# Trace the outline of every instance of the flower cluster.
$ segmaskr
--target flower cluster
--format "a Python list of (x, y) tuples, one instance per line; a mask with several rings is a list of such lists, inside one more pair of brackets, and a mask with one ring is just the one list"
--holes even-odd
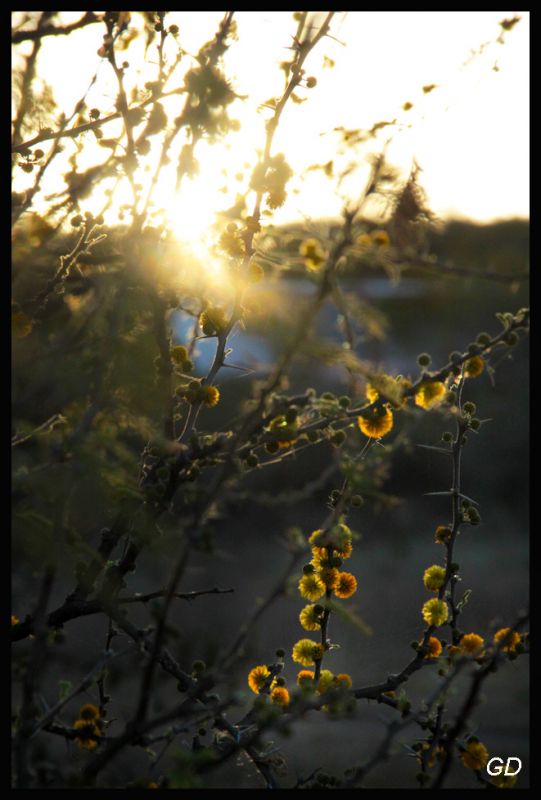
[[(257, 695), (264, 694), (268, 694), (272, 703), (283, 708), (287, 707), (290, 702), (290, 696), (283, 677), (277, 677), (277, 671), (281, 670), (283, 664), (280, 662), (271, 669), (266, 665), (258, 665), (251, 670), (248, 675), (248, 684), (250, 689)], [(283, 657), (283, 651), (279, 651), (280, 657)]]
[(101, 737), (101, 730), (100, 711), (94, 704), (88, 703), (80, 707), (79, 717), (73, 724), (73, 728), (79, 732), (75, 740), (80, 748), (89, 750), (93, 750), (98, 747), (99, 741), (97, 737)]
[[(301, 596), (311, 602), (302, 609), (299, 616), (300, 623), (305, 630), (312, 631), (323, 630), (330, 613), (330, 607), (326, 602), (334, 595), (342, 600), (352, 596), (357, 588), (357, 580), (353, 574), (341, 570), (343, 560), (349, 558), (352, 552), (352, 533), (345, 523), (338, 523), (333, 526), (314, 531), (308, 540), (312, 546), (312, 560), (303, 567), (303, 574), (298, 585)], [(308, 686), (322, 693), (332, 686), (345, 686), (351, 679), (347, 676), (335, 676), (328, 670), (319, 671), (319, 666), (328, 645), (322, 631), (322, 643), (305, 638), (298, 641), (293, 647), (292, 656), (294, 661), (306, 667), (314, 665), (318, 667), (317, 686), (313, 686), (316, 674), (306, 670), (299, 672), (297, 680), (300, 686)], [(325, 598), (322, 603), (317, 603), (321, 598)]]

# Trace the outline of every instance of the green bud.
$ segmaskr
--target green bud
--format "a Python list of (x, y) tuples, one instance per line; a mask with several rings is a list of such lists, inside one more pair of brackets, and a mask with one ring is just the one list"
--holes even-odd
[(200, 660), (197, 660), (193, 662), (192, 667), (192, 671), (195, 672), (202, 672), (206, 669), (206, 665), (204, 661)]
[(277, 442), (268, 442), (264, 445), (266, 449), (269, 454), (274, 454), (279, 451), (279, 446)]
[(505, 341), (508, 346), (512, 347), (514, 346), (518, 343), (519, 339), (518, 335), (514, 331), (510, 331), (505, 337)]
[(445, 396), (445, 402), (450, 405), (455, 405), (457, 401), (457, 394), (453, 391), (448, 391)]
[(450, 431), (445, 431), (442, 435), (442, 441), (446, 443), (451, 443), (453, 440), (453, 435)]
[(469, 425), (472, 430), (477, 430), (481, 427), (481, 422), (479, 418), (474, 418), (470, 421)]
[(308, 563), (303, 566), (302, 570), (304, 575), (309, 575), (314, 574), (315, 570), (315, 568), (313, 564)]
[(327, 401), (334, 401), (336, 400), (336, 396), (331, 392), (325, 392), (321, 395), (321, 399)]
[(311, 443), (313, 443), (317, 442), (319, 438), (319, 434), (318, 431), (314, 430), (310, 430), (306, 432), (306, 435), (308, 439)]
[(473, 415), (476, 410), (476, 404), (470, 401), (467, 401), (463, 406), (463, 410), (466, 414)]
[(427, 353), (420, 353), (417, 358), (417, 362), (420, 367), (427, 367), (430, 365), (431, 361), (431, 356)]
[(276, 651), (276, 657), (280, 659), (283, 659), (285, 656), (285, 650), (281, 648), (277, 650)]
[(280, 676), (276, 678), (276, 685), (279, 686), (285, 686), (286, 681), (284, 680), (286, 679), (281, 676)]
[(488, 333), (484, 332), (481, 332), (477, 337), (477, 342), (480, 346), (485, 347), (489, 345), (491, 341), (491, 337)]
[(362, 496), (358, 494), (356, 494), (351, 497), (351, 506), (357, 508), (362, 506), (364, 501), (363, 500)]
[(348, 395), (344, 395), (339, 398), (339, 405), (343, 408), (348, 408), (351, 404), (351, 399)]
[(452, 562), (449, 567), (450, 570), (453, 574), (458, 572), (460, 568), (459, 564), (456, 562)]
[(468, 345), (467, 350), (469, 355), (473, 356), (477, 355), (481, 352), (482, 348), (481, 347), (478, 343), (473, 342), (469, 344)]
[(342, 429), (333, 434), (331, 438), (331, 442), (334, 446), (338, 447), (342, 446), (346, 439), (346, 434)]
[(461, 363), (462, 359), (462, 353), (461, 353), (457, 351), (454, 351), (449, 354), (449, 361), (452, 363)]

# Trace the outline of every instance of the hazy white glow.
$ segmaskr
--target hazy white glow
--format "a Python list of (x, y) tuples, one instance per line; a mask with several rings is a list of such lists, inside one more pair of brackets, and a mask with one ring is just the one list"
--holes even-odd
[[(396, 118), (404, 127), (392, 144), (389, 155), (406, 169), (414, 156), (423, 169), (422, 178), (431, 206), (440, 217), (459, 216), (482, 220), (513, 216), (528, 216), (529, 142), (528, 138), (529, 12), (391, 12), (337, 12), (332, 25), (332, 35), (345, 44), (328, 38), (308, 57), (305, 74), (317, 76), (317, 87), (296, 92), (306, 102), (288, 105), (276, 136), (274, 152), (283, 151), (295, 172), (285, 206), (273, 215), (273, 223), (338, 214), (343, 201), (320, 171), (304, 172), (310, 165), (336, 159), (336, 126), (370, 128), (375, 122)], [(174, 175), (164, 173), (154, 198), (179, 236), (193, 242), (194, 248), (206, 249), (205, 235), (215, 212), (233, 205), (237, 192), (245, 191), (258, 148), (263, 146), (267, 113), (256, 111), (269, 98), (279, 96), (283, 88), (283, 74), (277, 64), (289, 57), (288, 45), (295, 28), (290, 12), (237, 12), (238, 41), (232, 43), (223, 63), (237, 93), (248, 97), (231, 105), (231, 116), (240, 119), (242, 130), (228, 138), (229, 145), (200, 142), (196, 152), (201, 174), (182, 185), (179, 196), (174, 192)], [(96, 53), (103, 32), (99, 24), (66, 37), (49, 37), (43, 44), (38, 71), (54, 88), (61, 108), (71, 109), (96, 69)], [(223, 12), (170, 12), (166, 24), (179, 24), (181, 46), (192, 54), (213, 36)], [(519, 14), (523, 20), (506, 35), (505, 45), (492, 44), (465, 66), (472, 50), (498, 36), (500, 20)], [(116, 85), (98, 81), (88, 100), (106, 113), (114, 108)], [(89, 158), (103, 160), (103, 151), (88, 137)], [(421, 86), (434, 83), (440, 88), (424, 96)], [(333, 69), (322, 68), (324, 55), (336, 62)], [(100, 76), (110, 72), (109, 64), (100, 63)], [(402, 111), (404, 101), (414, 103), (410, 112)], [(79, 12), (68, 12), (65, 20), (79, 17)], [(118, 202), (130, 202), (128, 192)], [(115, 134), (111, 124), (105, 135)]]

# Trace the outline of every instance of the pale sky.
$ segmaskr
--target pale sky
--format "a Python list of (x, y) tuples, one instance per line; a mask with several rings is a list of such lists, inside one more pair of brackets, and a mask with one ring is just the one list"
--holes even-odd
[[(440, 217), (466, 217), (481, 221), (529, 215), (529, 12), (337, 12), (330, 33), (340, 41), (325, 39), (312, 51), (305, 64), (306, 74), (317, 77), (317, 87), (296, 92), (307, 101), (287, 106), (275, 139), (274, 152), (283, 152), (295, 172), (285, 206), (272, 217), (274, 223), (339, 214), (342, 202), (330, 181), (317, 170), (301, 175), (313, 163), (340, 162), (336, 155), (337, 135), (330, 132), (337, 126), (370, 128), (376, 121), (397, 119), (407, 126), (395, 135), (389, 153), (392, 161), (407, 170), (414, 157), (422, 168), (421, 180), (433, 211)], [(283, 74), (277, 64), (290, 56), (287, 47), (296, 28), (290, 12), (237, 12), (238, 41), (232, 43), (225, 57), (224, 70), (238, 94), (248, 96), (245, 101), (234, 101), (229, 115), (240, 120), (242, 129), (228, 138), (230, 147), (200, 143), (196, 152), (201, 164), (200, 176), (185, 185), (179, 198), (174, 192), (174, 167), (164, 176), (157, 195), (178, 235), (189, 238), (204, 231), (211, 211), (227, 208), (246, 186), (250, 172), (242, 165), (255, 163), (256, 150), (264, 145), (264, 124), (270, 112), (257, 113), (258, 106), (283, 90)], [(94, 25), (66, 37), (45, 38), (37, 72), (53, 86), (61, 107), (70, 110), (88, 84), (99, 61), (96, 55), (103, 33), (102, 25)], [(181, 46), (191, 54), (213, 36), (223, 12), (170, 12), (165, 25), (179, 24)], [(87, 101), (105, 113), (113, 110), (116, 91), (110, 80), (111, 66), (102, 60), (98, 81)], [(500, 31), (498, 21), (518, 15), (523, 18), (505, 37), (504, 46), (494, 43)], [(134, 58), (126, 79), (141, 83), (152, 78), (134, 73), (139, 60)], [(88, 138), (89, 159), (103, 160), (105, 154)], [(438, 88), (424, 96), (421, 86), (436, 83)], [(324, 55), (336, 62), (333, 69), (323, 68)], [(18, 175), (15, 188), (28, 182), (31, 176)], [(475, 49), (489, 41), (480, 54), (466, 63)], [(407, 100), (414, 105), (409, 112), (401, 110)], [(80, 14), (70, 11), (65, 20), (77, 19)], [(171, 87), (182, 83), (183, 68)], [(115, 135), (112, 125), (105, 129), (105, 136)], [(190, 68), (194, 62), (188, 58), (181, 62)], [(244, 172), (243, 181), (235, 178), (237, 172)]]

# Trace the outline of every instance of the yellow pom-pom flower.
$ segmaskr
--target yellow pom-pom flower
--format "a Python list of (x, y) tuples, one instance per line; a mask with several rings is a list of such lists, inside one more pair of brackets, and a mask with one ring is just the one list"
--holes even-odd
[(415, 404), (425, 409), (430, 409), (441, 403), (446, 393), (445, 385), (439, 381), (433, 381), (422, 384), (417, 390), (415, 396)]
[(427, 651), (425, 655), (425, 659), (433, 659), (437, 658), (441, 655), (442, 649), (442, 645), (439, 639), (435, 637), (429, 637), (427, 644)]
[(434, 597), (433, 599), (429, 600), (423, 605), (422, 614), (424, 621), (430, 625), (437, 626), (443, 625), (448, 620), (448, 606), (444, 601)]
[(18, 617), (14, 615), (11, 615), (11, 626), (13, 626), (18, 625), (20, 621)]
[(317, 601), (325, 592), (325, 585), (316, 573), (303, 575), (298, 584), (301, 596), (311, 601)]
[(294, 646), (292, 652), (292, 659), (296, 662), (301, 664), (304, 666), (310, 666), (321, 659), (323, 655), (323, 646), (309, 639), (300, 639)]
[(318, 576), (323, 583), (327, 589), (333, 589), (337, 582), (339, 573), (338, 574), (338, 569), (331, 567), (327, 566), (320, 569)]
[(436, 592), (444, 585), (446, 572), (444, 567), (437, 565), (433, 565), (426, 569), (423, 576), (423, 581), (425, 586), (428, 590)]
[(253, 668), (248, 675), (248, 684), (250, 688), (254, 693), (258, 694), (266, 685), (270, 676), (270, 671), (266, 665), (260, 665)]
[(475, 739), (471, 739), (467, 744), (465, 749), (461, 753), (460, 758), (464, 766), (475, 771), (481, 770), (485, 767), (488, 761), (489, 755), (487, 750), (483, 743)]
[(97, 720), (100, 716), (100, 712), (97, 706), (93, 704), (89, 703), (83, 705), (80, 709), (79, 714), (80, 718), (86, 720)]
[(300, 613), (299, 617), (301, 625), (305, 630), (311, 630), (311, 631), (320, 629), (321, 625), (320, 623), (321, 619), (319, 614), (315, 612), (316, 606), (311, 604), (304, 607)]
[(302, 687), (312, 687), (314, 678), (314, 672), (309, 670), (300, 670), (297, 676), (297, 684)]
[(501, 628), (494, 636), (494, 643), (497, 645), (501, 645), (501, 650), (505, 652), (513, 652), (516, 650), (516, 646), (520, 643), (521, 637), (519, 633), (508, 628)]
[(289, 704), (290, 700), (290, 696), (288, 691), (285, 687), (281, 686), (277, 686), (271, 691), (270, 696), (271, 702), (275, 704), (280, 706), (285, 707)]
[(334, 683), (334, 674), (330, 670), (324, 669), (321, 671), (319, 680), (317, 686), (317, 693), (321, 694), (325, 693)]
[(210, 385), (205, 385), (201, 387), (201, 391), (202, 401), (209, 407), (213, 407), (217, 405), (219, 401), (220, 397), (220, 393), (216, 386)]
[(357, 589), (357, 579), (350, 573), (344, 572), (340, 572), (336, 583), (334, 587), (334, 592), (336, 596), (342, 599), (347, 599), (355, 593)]
[(73, 728), (81, 732), (75, 739), (79, 747), (89, 750), (93, 750), (97, 748), (99, 742), (91, 736), (100, 736), (101, 732), (98, 726), (96, 726), (93, 720), (79, 719), (73, 723)]
[(447, 526), (440, 525), (436, 528), (435, 535), (435, 542), (439, 544), (446, 544), (450, 539), (452, 535), (452, 530)]
[(514, 788), (517, 781), (517, 775), (505, 775), (503, 772), (502, 774), (495, 776), (491, 779), (491, 784), (498, 788), (503, 789), (510, 789)]
[(175, 364), (181, 364), (186, 361), (189, 357), (188, 351), (186, 347), (181, 345), (177, 345), (171, 349), (171, 357)]
[(341, 673), (335, 676), (335, 681), (337, 686), (344, 689), (349, 689), (353, 686), (353, 682), (350, 675), (345, 673)]
[(474, 378), (479, 376), (484, 370), (485, 366), (485, 362), (481, 356), (475, 356), (465, 362), (464, 369), (464, 376), (467, 378)]
[(341, 523), (329, 529), (320, 529), (313, 532), (309, 538), (309, 542), (313, 547), (322, 548), (331, 548), (338, 556), (345, 557), (340, 554), (351, 545), (352, 537), (351, 531), (347, 525)]
[[(326, 547), (312, 547), (312, 564), (319, 569), (329, 566), (329, 553)], [(352, 553), (352, 546), (351, 542), (346, 542), (341, 548), (331, 548), (333, 555), (340, 557), (342, 559), (346, 559), (350, 557)]]
[(480, 655), (484, 645), (484, 638), (472, 632), (461, 637), (460, 643), (460, 647), (463, 653), (470, 655)]
[(379, 408), (375, 407), (366, 412), (367, 416), (359, 416), (357, 419), (358, 425), (362, 433), (369, 438), (375, 438), (379, 439), (391, 431), (393, 426), (393, 416), (392, 411), (388, 408)]
[(371, 239), (377, 247), (385, 248), (389, 246), (390, 240), (388, 233), (384, 230), (377, 230), (371, 233)]
[(308, 269), (315, 270), (324, 262), (325, 256), (320, 243), (315, 239), (311, 238), (303, 241), (300, 245), (299, 249), (300, 255), (304, 257), (304, 262)]

